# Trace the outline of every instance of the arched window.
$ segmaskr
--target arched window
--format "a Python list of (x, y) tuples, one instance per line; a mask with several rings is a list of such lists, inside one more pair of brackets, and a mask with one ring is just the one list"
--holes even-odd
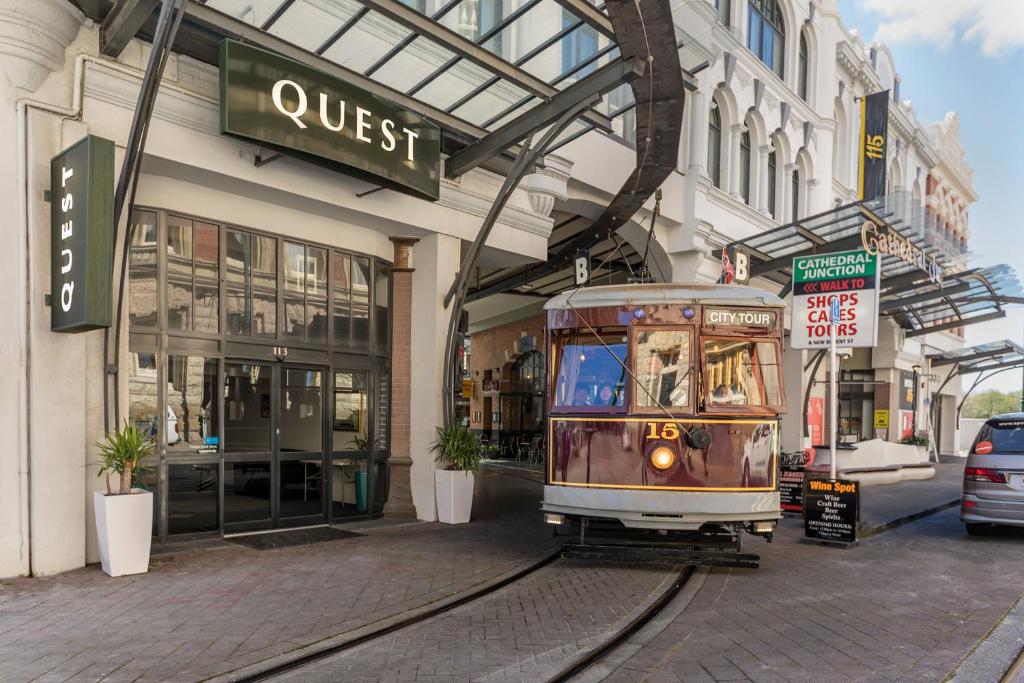
[(747, 47), (781, 78), (783, 74), (783, 60), (785, 37), (785, 33), (783, 17), (777, 0), (748, 0), (748, 26)]
[(716, 187), (721, 187), (721, 116), (718, 107), (713, 103), (710, 111), (709, 120), (708, 147), (708, 160), (707, 167), (709, 176)]
[(792, 221), (796, 221), (800, 218), (799, 214), (800, 200), (800, 188), (801, 184), (800, 179), (800, 172), (798, 168), (793, 171), (792, 176)]
[(808, 87), (809, 51), (805, 32), (801, 30), (799, 49), (798, 78), (798, 93), (801, 99), (808, 101)]
[(750, 181), (751, 171), (750, 167), (751, 151), (751, 144), (749, 131), (745, 131), (741, 136), (740, 141), (739, 170), (740, 193), (745, 203), (750, 204)]
[(718, 19), (721, 24), (725, 26), (729, 26), (730, 22), (731, 0), (715, 0), (715, 4), (718, 14)]
[(768, 211), (771, 216), (775, 216), (776, 208), (776, 181), (777, 177), (776, 170), (776, 153), (773, 151), (768, 154), (767, 163), (767, 205)]

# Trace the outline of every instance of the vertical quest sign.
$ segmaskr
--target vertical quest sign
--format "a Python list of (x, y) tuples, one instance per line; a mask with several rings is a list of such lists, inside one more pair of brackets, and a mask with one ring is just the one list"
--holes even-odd
[(878, 256), (863, 250), (848, 251), (795, 258), (793, 264), (793, 303), (791, 341), (792, 348), (808, 349), (827, 348), (829, 343), (829, 311), (832, 299), (839, 298), (839, 319), (837, 323), (837, 347), (872, 347), (876, 345), (877, 331), (879, 277), (880, 272)]
[(266, 50), (225, 39), (220, 46), (221, 133), (249, 140), (355, 177), (430, 199), (439, 198), (440, 129), (431, 122), (384, 99), (342, 80)]
[(112, 141), (92, 136), (88, 136), (51, 160), (51, 330), (57, 332), (81, 332), (110, 326), (112, 317), (114, 163), (114, 145)]

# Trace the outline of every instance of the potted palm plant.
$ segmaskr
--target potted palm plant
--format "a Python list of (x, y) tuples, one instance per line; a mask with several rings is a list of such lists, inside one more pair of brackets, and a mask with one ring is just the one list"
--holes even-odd
[[(147, 572), (149, 564), (153, 510), (153, 494), (149, 491), (132, 487), (133, 476), (143, 468), (142, 461), (153, 452), (155, 445), (152, 439), (136, 426), (126, 421), (124, 427), (109, 434), (106, 439), (96, 444), (100, 452), (99, 475), (105, 476), (105, 491), (94, 491), (95, 519), (102, 570), (111, 577)], [(118, 492), (114, 493), (111, 486), (111, 473), (119, 476)]]
[(478, 469), (482, 454), (482, 448), (479, 438), (463, 424), (455, 424), (437, 428), (437, 437), (431, 449), (436, 453), (436, 462), (443, 464), (443, 468), (435, 470), (436, 501), (439, 521), (450, 524), (468, 523), (471, 515), (475, 479), (474, 474)]

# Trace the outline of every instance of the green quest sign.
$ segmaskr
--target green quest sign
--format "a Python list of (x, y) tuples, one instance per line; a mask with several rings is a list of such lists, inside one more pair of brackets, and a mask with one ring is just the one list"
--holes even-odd
[(860, 249), (849, 251), (794, 258), (793, 265), (791, 347), (805, 349), (824, 348), (828, 346), (830, 329), (829, 308), (833, 299), (839, 299), (839, 318), (836, 324), (837, 347), (874, 347), (877, 340), (879, 274), (879, 256)]
[(112, 313), (114, 169), (114, 142), (89, 135), (51, 159), (51, 331), (76, 333), (111, 326)]
[(259, 48), (225, 39), (220, 46), (220, 127), (222, 133), (257, 142), (262, 145), (365, 180), (434, 200), (439, 197), (440, 128), (427, 120), (359, 87), (298, 62)]

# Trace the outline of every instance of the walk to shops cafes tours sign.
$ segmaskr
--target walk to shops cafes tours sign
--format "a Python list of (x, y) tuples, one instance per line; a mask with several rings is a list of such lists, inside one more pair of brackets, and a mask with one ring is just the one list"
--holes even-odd
[(830, 308), (835, 297), (839, 299), (839, 316), (837, 326), (837, 347), (872, 347), (876, 345), (880, 267), (878, 255), (859, 249), (848, 251), (793, 258), (793, 269), (791, 347), (798, 349), (827, 349), (829, 344)]

